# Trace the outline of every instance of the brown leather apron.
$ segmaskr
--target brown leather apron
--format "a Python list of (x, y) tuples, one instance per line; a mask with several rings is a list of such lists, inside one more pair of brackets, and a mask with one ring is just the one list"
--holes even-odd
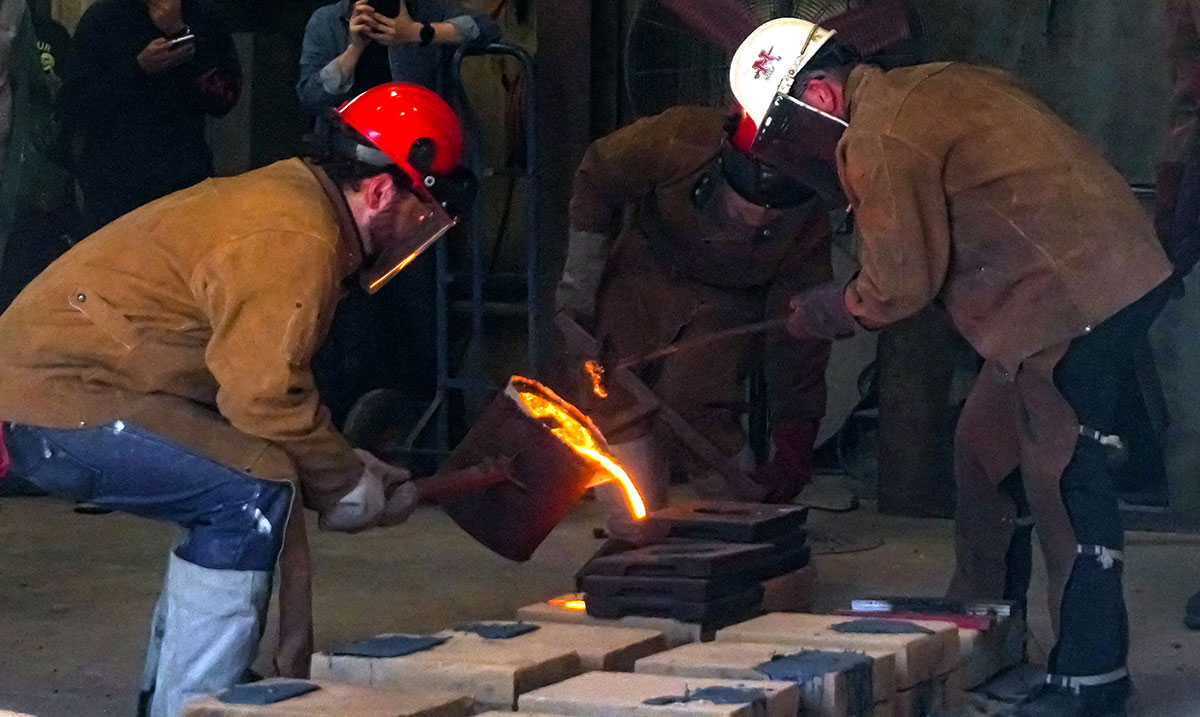
[(957, 424), (955, 440), (955, 466), (958, 494), (955, 520), (956, 568), (948, 595), (961, 599), (976, 598), (997, 599), (1003, 596), (1006, 573), (1006, 557), (1017, 519), (1016, 505), (998, 487), (1013, 470), (1019, 467), (1048, 573), (1048, 603), (1056, 632), (1062, 596), (1075, 559), (1077, 540), (1060, 493), (1060, 479), (1073, 454), (1079, 434), (1079, 419), (1053, 383), (1054, 368), (1068, 350), (1068, 341), (1034, 354), (1019, 365), (1015, 374), (988, 360), (973, 384)]

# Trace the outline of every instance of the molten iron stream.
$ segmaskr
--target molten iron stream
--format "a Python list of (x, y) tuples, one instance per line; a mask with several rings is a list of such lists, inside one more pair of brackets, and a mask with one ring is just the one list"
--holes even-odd
[(603, 366), (598, 362), (594, 360), (587, 360), (584, 365), (585, 370), (591, 378), (593, 391), (599, 398), (608, 398), (608, 393), (603, 382), (605, 370)]
[(557, 425), (551, 428), (552, 433), (578, 453), (588, 459), (609, 475), (593, 482), (593, 486), (615, 480), (620, 483), (626, 495), (626, 499), (635, 518), (640, 519), (645, 517), (646, 511), (644, 504), (634, 484), (626, 472), (608, 456), (604, 454), (592, 433), (588, 428), (577, 420), (565, 409), (545, 396), (535, 393), (522, 391), (518, 394), (528, 410), (537, 418), (552, 418)]

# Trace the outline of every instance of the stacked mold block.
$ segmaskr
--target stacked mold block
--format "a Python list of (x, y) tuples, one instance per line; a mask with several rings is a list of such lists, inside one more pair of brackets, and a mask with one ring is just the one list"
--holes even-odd
[(489, 621), (470, 623), (429, 635), (388, 634), (333, 648), (314, 656), (312, 682), (323, 689), (264, 707), (229, 704), (214, 696), (192, 705), (188, 717), (261, 717), (340, 714), (440, 716), (494, 712), (571, 716), (653, 717), (657, 715), (820, 717), (918, 717), (956, 714), (962, 707), (959, 628), (954, 622), (796, 613), (772, 613), (718, 630), (714, 642), (692, 642), (670, 649), (663, 633), (653, 630), (603, 625)]
[[(742, 654), (740, 666), (777, 679), (788, 677), (802, 686), (810, 715), (894, 715), (898, 717), (951, 714), (961, 710), (963, 704), (957, 627), (951, 623), (788, 613), (773, 613), (718, 631), (716, 653)], [(767, 645), (766, 651), (732, 647), (746, 644)], [(869, 671), (866, 662), (854, 658), (855, 654), (870, 658)], [(646, 660), (646, 669), (662, 662)], [(826, 677), (829, 672), (843, 673), (842, 677)]]
[(332, 717), (346, 715), (361, 717), (464, 717), (473, 714), (473, 701), (468, 695), (442, 691), (370, 688), (321, 680), (292, 680), (275, 678), (240, 686), (190, 702), (183, 710), (183, 717)]
[(577, 584), (589, 615), (602, 619), (618, 619), (633, 616), (671, 619), (699, 625), (702, 633), (751, 617), (767, 609), (799, 609), (812, 592), (812, 572), (806, 537), (806, 509), (801, 507), (698, 500), (650, 513), (642, 524), (639, 545), (610, 542), (577, 573)]
[(896, 619), (913, 619), (948, 622), (958, 626), (960, 646), (960, 671), (964, 689), (974, 689), (1000, 673), (1022, 662), (1025, 657), (1025, 622), (1020, 609), (1014, 602), (997, 600), (968, 602), (926, 597), (887, 596), (866, 598), (852, 601), (851, 606), (844, 614), (862, 617), (884, 617)]
[(447, 690), (471, 695), (480, 707), (512, 710), (521, 694), (593, 670), (631, 670), (636, 660), (667, 648), (662, 633), (646, 629), (524, 622), (482, 621), (429, 635), (391, 634), (344, 645), (313, 655), (312, 676), (364, 685), (391, 687), (400, 686)]
[[(957, 614), (957, 606), (919, 604), (892, 597), (858, 601), (843, 615), (816, 615), (793, 611), (772, 612), (719, 628), (736, 618), (707, 606), (747, 585), (761, 598), (767, 591), (763, 584), (790, 576), (789, 605), (811, 600), (811, 567), (807, 565), (803, 509), (702, 503), (653, 514), (646, 525), (653, 538), (648, 545), (601, 551), (579, 574), (579, 585), (588, 591), (521, 608), (518, 621), (480, 621), (429, 635), (390, 633), (332, 648), (314, 656), (311, 681), (319, 690), (291, 695), (270, 706), (237, 704), (220, 694), (189, 706), (188, 717), (260, 717), (349, 714), (387, 717), (522, 713), (553, 717), (682, 715), (780, 717), (919, 717), (956, 714), (962, 709), (962, 684), (976, 684), (1012, 660), (1012, 644), (1021, 642), (1019, 624), (996, 606), (989, 616)], [(293, 689), (295, 681), (266, 681), (262, 685)], [(668, 545), (672, 550), (645, 550)]]

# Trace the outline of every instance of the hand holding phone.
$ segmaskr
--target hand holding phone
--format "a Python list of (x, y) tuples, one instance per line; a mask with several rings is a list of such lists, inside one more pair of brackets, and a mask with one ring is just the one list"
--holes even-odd
[(174, 38), (168, 39), (166, 43), (167, 47), (170, 49), (174, 48), (182, 44), (194, 42), (195, 38), (194, 33), (188, 33)]
[(154, 75), (168, 70), (190, 60), (195, 54), (194, 35), (186, 35), (171, 41), (161, 37), (153, 39), (137, 56), (137, 61), (142, 70), (147, 74)]

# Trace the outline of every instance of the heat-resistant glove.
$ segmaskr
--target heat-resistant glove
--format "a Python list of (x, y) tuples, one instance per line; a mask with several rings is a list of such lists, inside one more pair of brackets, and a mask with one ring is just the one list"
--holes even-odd
[(774, 453), (770, 460), (758, 468), (753, 475), (754, 481), (766, 487), (768, 492), (762, 501), (768, 503), (790, 503), (812, 479), (812, 456), (814, 443), (819, 429), (819, 421), (812, 419), (775, 424), (771, 430)]
[(791, 313), (787, 321), (787, 330), (793, 336), (799, 339), (815, 338), (824, 339), (841, 339), (853, 336), (862, 327), (848, 309), (844, 296), (844, 284), (840, 282), (829, 282), (812, 288), (793, 296), (790, 302)]
[(571, 228), (569, 232), (569, 243), (564, 269), (556, 290), (556, 311), (565, 312), (581, 325), (590, 326), (595, 316), (597, 297), (611, 245), (607, 234)]
[[(341, 532), (356, 532), (382, 524), (391, 525), (403, 521), (411, 512), (411, 507), (406, 514), (403, 509), (407, 494), (412, 491), (400, 491), (399, 487), (410, 480), (411, 474), (406, 469), (386, 463), (364, 449), (354, 449), (363, 462), (363, 472), (354, 488), (331, 507), (321, 512), (319, 519), (320, 529)], [(392, 507), (389, 495), (396, 500), (395, 514), (388, 513), (387, 509)]]

